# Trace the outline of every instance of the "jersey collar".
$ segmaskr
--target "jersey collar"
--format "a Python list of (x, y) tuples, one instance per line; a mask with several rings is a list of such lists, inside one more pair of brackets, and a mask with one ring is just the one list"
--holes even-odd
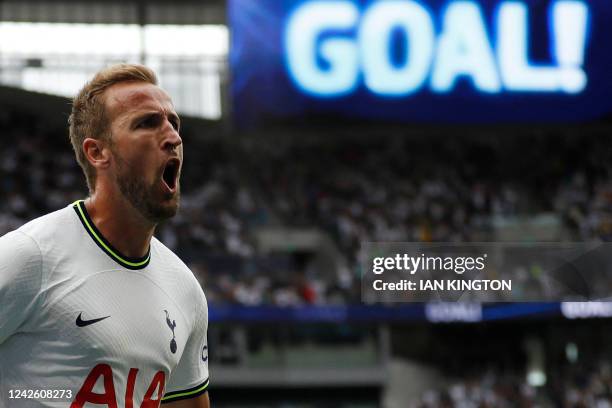
[(138, 258), (132, 258), (123, 255), (108, 242), (96, 227), (89, 215), (83, 200), (79, 200), (73, 203), (73, 208), (77, 214), (78, 217), (87, 232), (99, 248), (115, 261), (125, 268), (133, 270), (143, 269), (149, 264), (151, 256), (150, 246), (145, 256)]

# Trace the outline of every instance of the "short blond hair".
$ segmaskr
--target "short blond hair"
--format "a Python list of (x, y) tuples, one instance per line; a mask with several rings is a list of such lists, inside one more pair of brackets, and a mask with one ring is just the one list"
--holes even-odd
[(113, 85), (123, 82), (144, 82), (158, 85), (157, 75), (148, 67), (138, 64), (117, 64), (102, 69), (80, 90), (73, 100), (71, 113), (68, 121), (69, 125), (69, 137), (76, 156), (77, 161), (85, 174), (88, 188), (91, 194), (95, 190), (96, 172), (87, 159), (83, 150), (83, 141), (87, 138), (111, 141), (110, 128), (103, 95), (106, 90)]

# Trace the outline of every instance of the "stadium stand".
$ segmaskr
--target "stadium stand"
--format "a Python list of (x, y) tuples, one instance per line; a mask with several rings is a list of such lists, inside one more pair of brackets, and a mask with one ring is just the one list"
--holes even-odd
[[(171, 248), (177, 251), (212, 289), (211, 301), (247, 304), (297, 304), (357, 303), (359, 298), (359, 262), (361, 243), (367, 241), (464, 242), (494, 240), (494, 220), (500, 217), (534, 217), (543, 213), (552, 213), (563, 222), (565, 240), (609, 240), (612, 226), (612, 167), (605, 137), (550, 133), (493, 138), (482, 136), (435, 143), (422, 139), (391, 137), (373, 142), (304, 144), (263, 139), (255, 141), (224, 141), (218, 138), (204, 141), (185, 134), (187, 149), (183, 179), (182, 212), (158, 230), (158, 236)], [(62, 207), (86, 194), (80, 170), (74, 160), (64, 129), (49, 128), (31, 113), (4, 111), (0, 120), (4, 135), (0, 160), (2, 173), (0, 235), (39, 215)], [(304, 256), (284, 254), (261, 254), (253, 232), (268, 225), (279, 225), (284, 228), (315, 227), (329, 235), (340, 250), (346, 266), (328, 274), (308, 270)]]

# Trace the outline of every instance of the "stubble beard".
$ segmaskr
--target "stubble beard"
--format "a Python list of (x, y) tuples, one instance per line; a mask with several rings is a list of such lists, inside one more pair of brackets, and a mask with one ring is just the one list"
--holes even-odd
[(116, 179), (117, 184), (121, 193), (128, 201), (144, 218), (153, 223), (156, 224), (173, 217), (177, 214), (180, 198), (180, 186), (177, 181), (175, 197), (171, 195), (164, 196), (156, 189), (156, 185), (147, 185), (137, 171), (132, 170), (128, 162), (124, 160), (118, 152), (113, 151), (114, 158), (117, 166)]

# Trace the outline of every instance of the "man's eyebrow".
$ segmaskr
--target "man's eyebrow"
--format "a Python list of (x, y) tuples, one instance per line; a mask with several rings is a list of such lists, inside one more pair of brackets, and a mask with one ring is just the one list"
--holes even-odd
[(155, 116), (159, 116), (161, 115), (159, 111), (155, 110), (149, 110), (141, 111), (143, 110), (139, 110), (135, 112), (130, 112), (128, 118), (131, 122), (136, 121), (143, 119), (147, 117)]
[[(143, 119), (147, 117), (158, 116), (164, 116), (164, 112), (154, 109), (146, 110), (135, 112), (131, 116), (131, 121), (137, 121)], [(180, 124), (181, 120), (177, 113), (171, 111), (167, 112), (167, 116), (172, 119), (176, 120), (176, 122)]]

